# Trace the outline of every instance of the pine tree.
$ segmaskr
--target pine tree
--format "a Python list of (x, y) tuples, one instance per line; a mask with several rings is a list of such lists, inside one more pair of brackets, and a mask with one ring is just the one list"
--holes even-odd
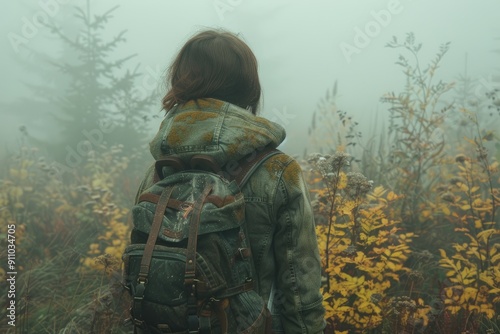
[(103, 34), (118, 5), (102, 14), (91, 16), (90, 0), (87, 0), (85, 9), (76, 6), (75, 21), (81, 27), (79, 36), (71, 37), (64, 33), (63, 29), (54, 25), (50, 26), (52, 33), (61, 40), (65, 49), (76, 58), (68, 60), (50, 62), (60, 72), (64, 73), (69, 80), (69, 85), (62, 96), (51, 98), (57, 108), (51, 113), (60, 132), (61, 141), (52, 152), (64, 152), (64, 160), (69, 167), (81, 161), (89, 150), (104, 149), (117, 144), (122, 144), (128, 149), (137, 148), (146, 142), (148, 138), (147, 115), (154, 104), (154, 92), (142, 95), (137, 86), (137, 80), (141, 75), (137, 65), (133, 71), (124, 68), (135, 55), (130, 55), (113, 60), (112, 55), (126, 41), (124, 29), (110, 40), (105, 40)]

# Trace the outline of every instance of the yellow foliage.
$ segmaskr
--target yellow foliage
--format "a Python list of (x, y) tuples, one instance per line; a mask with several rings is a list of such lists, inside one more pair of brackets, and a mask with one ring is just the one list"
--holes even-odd
[(446, 276), (453, 285), (445, 288), (444, 292), (445, 296), (444, 300), (445, 308), (453, 314), (457, 314), (461, 310), (482, 314), (491, 320), (495, 315), (495, 308), (494, 304), (500, 302), (500, 268), (500, 256), (498, 256), (498, 245), (489, 246), (489, 239), (500, 232), (496, 229), (490, 229), (479, 232), (476, 236), (466, 232), (466, 234), (472, 242), (460, 244), (456, 243), (452, 246), (456, 252), (450, 259), (445, 250), (440, 249), (441, 258), (439, 261), (440, 266), (446, 270)]
[[(323, 289), (324, 303), (326, 310), (326, 318), (333, 324), (348, 326), (357, 331), (373, 329), (381, 325), (386, 306), (387, 292), (393, 282), (398, 281), (401, 274), (410, 271), (403, 265), (410, 253), (409, 245), (414, 237), (413, 233), (402, 233), (399, 227), (400, 222), (387, 216), (390, 203), (402, 197), (379, 186), (366, 194), (366, 199), (349, 195), (349, 185), (339, 182), (328, 185), (328, 178), (323, 178), (324, 188), (315, 187), (312, 193), (316, 195), (317, 203), (328, 203), (316, 206), (316, 215), (323, 217), (327, 224), (317, 224), (316, 229), (320, 253), (326, 279)], [(422, 311), (417, 316), (427, 321), (426, 313)], [(313, 182), (320, 183), (316, 177), (311, 175)]]
[[(86, 241), (89, 249), (80, 260), (80, 270), (111, 268), (108, 264), (121, 263), (121, 254), (128, 239), (129, 228), (125, 220), (128, 214), (128, 209), (120, 208), (116, 203), (123, 199), (119, 191), (114, 193), (123, 182), (123, 171), (127, 165), (129, 157), (119, 156), (121, 151), (112, 147), (109, 152), (102, 154), (93, 153), (86, 164), (68, 171), (68, 180), (61, 180), (54, 177), (54, 167), (42, 157), (37, 156), (37, 150), (22, 147), (19, 158), (9, 160), (6, 177), (0, 181), (0, 235), (6, 233), (8, 225), (15, 225), (16, 258), (29, 259), (30, 263), (47, 260), (56, 252), (60, 252), (61, 244), (70, 240), (78, 233), (78, 246), (72, 244), (73, 248), (85, 246)], [(21, 271), (24, 267), (16, 264), (16, 270)], [(40, 249), (40, 242), (48, 245)], [(25, 234), (31, 237), (25, 240)], [(99, 235), (95, 236), (96, 230)], [(0, 243), (6, 242), (2, 239)]]
[[(88, 257), (83, 260), (82, 265), (83, 266), (82, 270), (89, 269), (101, 270), (105, 267), (100, 262), (95, 260), (100, 258), (100, 256), (108, 256), (115, 261), (121, 262), (121, 257), (127, 245), (130, 231), (129, 227), (116, 219), (123, 217), (123, 210), (118, 210), (118, 209), (111, 212), (111, 217), (105, 227), (106, 229), (103, 234), (97, 237), (98, 243), (93, 243), (89, 245)], [(105, 251), (101, 251), (102, 247)]]
[[(500, 201), (495, 195), (500, 192), (494, 174), (498, 173), (498, 161), (491, 161), (483, 144), (475, 139), (467, 139), (474, 151), (479, 153), (474, 157), (460, 154), (455, 158), (456, 166), (456, 174), (451, 177), (445, 194), (441, 195), (442, 200), (438, 204), (445, 221), (455, 225), (456, 241), (447, 246), (447, 250), (441, 248), (439, 264), (444, 271), (449, 285), (444, 290), (444, 299), (445, 309), (456, 316), (463, 311), (471, 317), (484, 317), (491, 319), (495, 316), (500, 298), (500, 256), (498, 255), (500, 238), (500, 229), (498, 225), (498, 209)], [(473, 113), (472, 120), (476, 117)], [(471, 318), (470, 322), (476, 321)]]

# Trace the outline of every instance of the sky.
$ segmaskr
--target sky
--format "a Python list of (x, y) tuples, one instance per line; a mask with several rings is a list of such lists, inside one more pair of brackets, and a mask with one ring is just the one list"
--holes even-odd
[[(261, 114), (285, 126), (289, 136), (282, 149), (292, 153), (302, 152), (313, 112), (321, 98), (338, 82), (337, 105), (356, 119), (366, 132), (375, 126), (375, 121), (387, 117), (387, 105), (380, 102), (380, 97), (387, 92), (401, 90), (405, 79), (399, 67), (395, 65), (400, 51), (385, 47), (394, 35), (403, 41), (407, 33), (412, 32), (423, 45), (421, 52), (423, 64), (433, 58), (442, 43), (451, 42), (450, 49), (442, 62), (439, 77), (446, 81), (455, 81), (464, 71), (467, 57), (467, 74), (483, 82), (489, 82), (493, 73), (499, 73), (500, 55), (492, 51), (500, 49), (500, 0), (382, 0), (364, 1), (332, 0), (328, 1), (242, 0), (147, 0), (101, 1), (91, 0), (92, 13), (101, 13), (119, 4), (107, 32), (110, 37), (126, 28), (127, 43), (121, 44), (118, 55), (138, 54), (133, 60), (144, 74), (140, 83), (146, 91), (156, 89), (160, 91), (165, 70), (186, 40), (199, 30), (206, 28), (223, 28), (239, 34), (253, 50), (258, 60), (264, 102)], [(29, 95), (26, 84), (36, 80), (30, 70), (19, 59), (30, 61), (36, 66), (48, 66), (37, 61), (28, 50), (56, 55), (62, 50), (45, 27), (38, 26), (36, 21), (48, 17), (54, 21), (71, 19), (73, 4), (86, 1), (51, 0), (4, 2), (0, 30), (0, 93), (0, 102), (8, 103)], [(0, 137), (6, 146), (12, 145), (18, 127), (22, 124), (50, 133), (51, 129), (34, 121), (41, 116), (34, 110), (21, 114), (4, 109), (0, 112), (4, 120), (0, 126)]]

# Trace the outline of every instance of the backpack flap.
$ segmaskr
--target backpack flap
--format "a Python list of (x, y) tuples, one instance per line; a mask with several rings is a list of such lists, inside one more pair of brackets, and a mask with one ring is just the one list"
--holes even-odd
[(168, 186), (175, 186), (175, 190), (167, 205), (167, 209), (164, 216), (158, 238), (166, 242), (181, 242), (187, 240), (189, 235), (189, 218), (194, 206), (194, 200), (200, 196), (203, 185), (210, 183), (215, 184), (211, 194), (207, 196), (206, 203), (201, 210), (202, 222), (199, 227), (198, 235), (224, 231), (239, 228), (244, 222), (244, 199), (235, 184), (229, 182), (217, 175), (208, 173), (202, 174), (194, 172), (185, 172), (171, 175), (158, 182), (141, 194), (139, 201), (132, 209), (132, 216), (134, 223), (134, 228), (142, 233), (149, 234), (156, 207), (162, 190)]

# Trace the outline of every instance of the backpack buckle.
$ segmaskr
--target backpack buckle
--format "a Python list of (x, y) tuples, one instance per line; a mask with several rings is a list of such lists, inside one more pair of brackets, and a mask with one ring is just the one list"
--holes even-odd
[(191, 334), (198, 334), (199, 332), (199, 326), (200, 322), (198, 316), (196, 315), (188, 315), (188, 320), (187, 318), (188, 326), (188, 333)]
[(143, 297), (144, 297), (145, 287), (145, 282), (139, 282), (135, 289), (135, 293), (133, 297), (134, 300), (137, 301), (142, 301)]
[(143, 285), (147, 284), (148, 281), (147, 278), (138, 278), (137, 281), (137, 283)]
[(147, 276), (148, 275), (141, 275), (141, 273), (140, 273), (137, 279), (137, 283), (141, 285), (146, 285), (148, 281)]
[(251, 253), (249, 248), (238, 248), (238, 254), (240, 259), (243, 260), (251, 256)]
[(140, 328), (144, 329), (145, 325), (144, 321), (134, 318), (131, 319), (134, 325)]

